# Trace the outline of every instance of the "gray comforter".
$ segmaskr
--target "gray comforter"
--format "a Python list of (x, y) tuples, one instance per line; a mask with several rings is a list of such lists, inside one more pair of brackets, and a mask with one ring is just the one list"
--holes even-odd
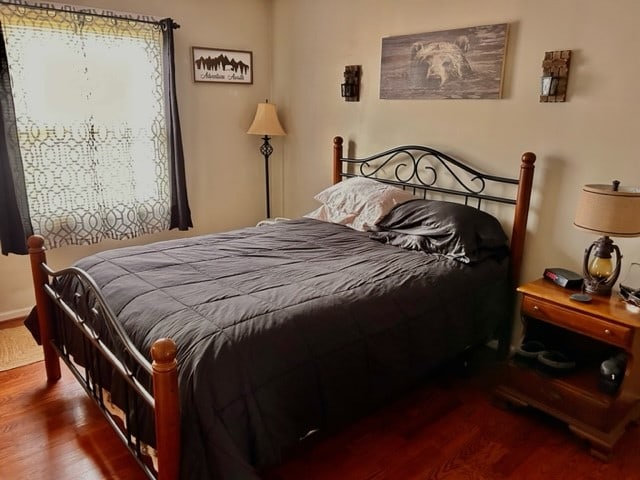
[(368, 411), (413, 385), (437, 365), (488, 337), (508, 312), (507, 264), (490, 259), (470, 266), (438, 255), (410, 251), (371, 240), (368, 235), (342, 226), (305, 219), (265, 226), (108, 251), (87, 258), (77, 263), (93, 277), (139, 350), (146, 354), (155, 339), (169, 336), (177, 342), (183, 424), (182, 479), (245, 479), (257, 477), (256, 468), (278, 462), (285, 450), (312, 431), (329, 429)]

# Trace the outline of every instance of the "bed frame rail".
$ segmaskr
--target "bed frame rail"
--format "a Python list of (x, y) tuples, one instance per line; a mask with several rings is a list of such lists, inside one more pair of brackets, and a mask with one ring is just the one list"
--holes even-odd
[[(47, 266), (43, 237), (32, 236), (28, 243), (37, 301), (37, 313), (48, 381), (60, 379), (60, 357), (97, 406), (148, 477), (162, 480), (177, 479), (180, 444), (179, 409), (176, 354), (178, 349), (171, 339), (158, 339), (151, 348), (152, 364), (136, 349), (111, 310), (95, 282), (82, 270), (74, 267), (56, 271)], [(157, 466), (153, 461), (143, 441), (145, 411), (153, 416), (155, 428), (155, 446), (157, 453)], [(75, 293), (71, 300), (62, 296), (51, 284), (52, 279), (77, 283), (80, 293)], [(111, 389), (113, 378), (120, 380), (117, 407), (104, 395)], [(73, 337), (70, 329), (81, 334), (81, 348)], [(106, 330), (106, 334), (99, 334), (98, 324)], [(148, 389), (152, 386), (153, 395)]]

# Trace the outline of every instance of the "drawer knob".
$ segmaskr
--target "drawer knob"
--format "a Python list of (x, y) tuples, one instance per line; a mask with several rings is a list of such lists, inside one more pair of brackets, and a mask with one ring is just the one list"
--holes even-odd
[(611, 330), (607, 328), (604, 331), (605, 334), (609, 336), (612, 334)]
[(534, 304), (533, 309), (537, 311), (541, 309), (536, 305), (535, 306)]

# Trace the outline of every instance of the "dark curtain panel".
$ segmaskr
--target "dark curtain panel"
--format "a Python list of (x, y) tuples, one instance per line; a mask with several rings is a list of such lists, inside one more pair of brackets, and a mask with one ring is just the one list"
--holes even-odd
[(16, 125), (16, 121), (4, 40), (0, 25), (0, 239), (2, 254), (6, 255), (10, 253), (27, 254), (26, 238), (33, 233), (29, 216), (28, 205)]
[(163, 33), (164, 75), (167, 126), (168, 130), (168, 141), (171, 185), (171, 212), (170, 229), (177, 228), (181, 230), (186, 230), (193, 226), (188, 201), (185, 175), (184, 156), (176, 93), (173, 30), (177, 26), (172, 19), (168, 18), (161, 21)]

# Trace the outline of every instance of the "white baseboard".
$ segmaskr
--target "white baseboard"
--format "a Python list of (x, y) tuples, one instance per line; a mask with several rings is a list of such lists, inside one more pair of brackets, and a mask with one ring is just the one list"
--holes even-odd
[(2, 322), (21, 318), (26, 317), (31, 310), (31, 308), (27, 308), (23, 309), (13, 310), (5, 312), (0, 312), (0, 322)]

